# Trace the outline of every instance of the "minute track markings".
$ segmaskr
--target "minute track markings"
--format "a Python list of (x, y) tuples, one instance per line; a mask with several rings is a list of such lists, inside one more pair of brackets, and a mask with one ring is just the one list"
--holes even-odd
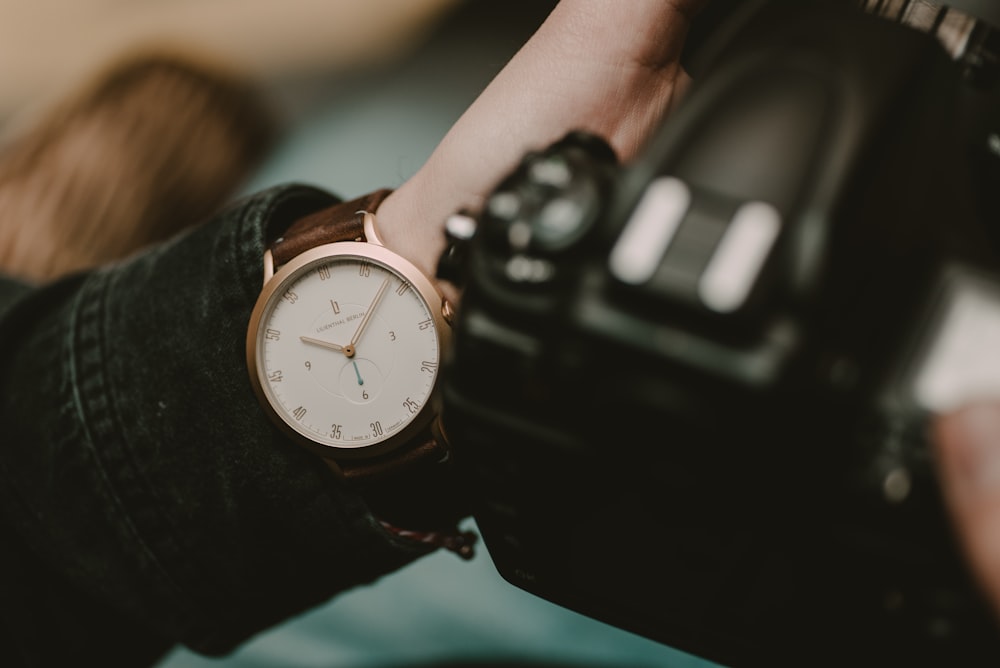
[[(441, 296), (427, 290), (422, 275), (412, 276), (385, 262), (383, 249), (373, 245), (374, 261), (363, 258), (370, 251), (346, 242), (343, 254), (328, 255), (319, 260), (303, 255), (300, 268), (286, 263), (278, 285), (269, 294), (268, 305), (261, 308), (259, 338), (267, 342), (259, 350), (258, 363), (265, 361), (270, 373), (282, 369), (280, 380), (266, 372), (258, 376), (281, 420), (282, 426), (319, 445), (351, 449), (389, 442), (394, 435), (416, 433), (427, 425), (426, 416), (432, 408), (439, 351), (439, 332), (447, 332), (446, 322), (439, 322), (437, 304)], [(267, 328), (277, 340), (267, 341)], [(306, 360), (311, 360), (311, 370), (302, 367)]]

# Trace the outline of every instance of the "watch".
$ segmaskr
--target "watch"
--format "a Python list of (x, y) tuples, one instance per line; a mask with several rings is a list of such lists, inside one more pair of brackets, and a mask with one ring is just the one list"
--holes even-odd
[(265, 412), (290, 439), (323, 458), (336, 475), (358, 490), (380, 516), (388, 514), (423, 527), (456, 519), (448, 448), (439, 426), (440, 401), (439, 376), (449, 340), (452, 309), (433, 282), (412, 263), (384, 246), (375, 231), (375, 210), (391, 191), (385, 189), (308, 214), (292, 223), (282, 236), (270, 243), (264, 255), (264, 283), (249, 322), (245, 349), (251, 384)]

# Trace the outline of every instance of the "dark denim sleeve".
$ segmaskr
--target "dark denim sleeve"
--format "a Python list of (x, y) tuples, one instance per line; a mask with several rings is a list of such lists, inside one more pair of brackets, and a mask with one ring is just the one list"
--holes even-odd
[(258, 631), (397, 568), (427, 551), (386, 534), (355, 495), (342, 488), (317, 458), (282, 438), (263, 414), (250, 387), (244, 354), (247, 320), (261, 284), (264, 231), (334, 201), (330, 194), (295, 185), (270, 190), (235, 203), (215, 219), (173, 241), (116, 265), (37, 289), (0, 279), (0, 533), (0, 663), (7, 665), (78, 665), (93, 657), (96, 665), (142, 665), (178, 642), (205, 654), (225, 653)]

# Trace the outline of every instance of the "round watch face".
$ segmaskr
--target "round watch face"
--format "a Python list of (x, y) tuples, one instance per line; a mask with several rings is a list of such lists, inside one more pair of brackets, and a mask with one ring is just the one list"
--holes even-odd
[(436, 384), (447, 326), (441, 312), (441, 299), (427, 278), (405, 260), (380, 246), (359, 242), (342, 242), (314, 248), (293, 259), (267, 282), (255, 308), (248, 333), (247, 355), (255, 390), (281, 426), (291, 431), (299, 440), (329, 456), (366, 456), (398, 447), (426, 425), (437, 412)]

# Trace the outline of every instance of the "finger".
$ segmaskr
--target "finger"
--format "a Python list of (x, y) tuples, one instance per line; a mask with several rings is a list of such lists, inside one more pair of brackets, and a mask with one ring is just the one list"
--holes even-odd
[(451, 170), (452, 166), (461, 164), (462, 188), (474, 197), (481, 194), (501, 174), (514, 166), (525, 150), (542, 148), (572, 129), (585, 129), (608, 138), (622, 159), (629, 160), (672, 101), (675, 81), (681, 76), (680, 55), (691, 20), (677, 8), (691, 4), (661, 0), (563, 0), (448, 133), (432, 160), (432, 168)]
[(971, 568), (991, 602), (1000, 612), (1000, 402), (977, 404), (938, 418), (934, 425), (934, 445), (942, 491), (953, 520), (958, 537), (965, 550)]
[[(559, 121), (568, 113), (578, 116), (577, 126), (606, 137), (622, 160), (630, 160), (644, 143), (650, 131), (679, 96), (675, 94), (686, 86), (687, 78), (679, 63), (692, 16), (701, 2), (686, 0), (633, 0), (624, 3), (619, 0), (562, 0), (528, 46), (529, 53), (535, 49), (536, 77), (541, 86), (559, 94), (552, 100), (575, 99), (573, 107), (554, 106), (550, 111)], [(550, 141), (559, 137), (550, 136), (538, 138)]]
[[(460, 209), (479, 210), (486, 195), (528, 150), (540, 149), (575, 129), (585, 129), (607, 138), (623, 160), (631, 157), (672, 105), (675, 93), (684, 87), (679, 57), (690, 22), (688, 13), (701, 2), (689, 0), (563, 0), (450, 130), (424, 166), (385, 201), (379, 209), (380, 231), (388, 247), (412, 253), (410, 258), (426, 271), (443, 244), (440, 230), (446, 217)], [(424, 221), (410, 226), (403, 221)]]

